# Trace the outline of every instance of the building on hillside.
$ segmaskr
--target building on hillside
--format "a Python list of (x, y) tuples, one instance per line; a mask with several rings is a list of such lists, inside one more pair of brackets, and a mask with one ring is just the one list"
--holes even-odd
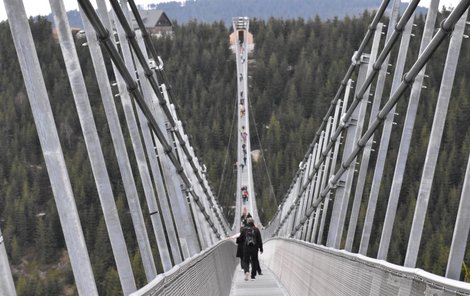
[[(164, 11), (160, 10), (139, 10), (142, 20), (147, 31), (151, 36), (159, 37), (166, 36), (173, 36), (172, 23)], [(79, 28), (71, 28), (72, 34), (78, 39), (82, 39), (86, 38), (85, 33), (86, 32)], [(58, 35), (55, 26), (52, 31), (52, 38), (58, 42)], [(134, 17), (133, 19), (132, 17), (131, 24), (134, 29), (138, 29), (139, 27)], [(114, 24), (114, 18), (113, 20), (113, 26)]]
[[(160, 10), (139, 10), (141, 17), (145, 27), (150, 35), (158, 37), (167, 36), (167, 35), (172, 36), (173, 32), (172, 27), (172, 23), (164, 11)], [(135, 19), (133, 17), (132, 21), (132, 25), (134, 29), (138, 29), (138, 25)]]

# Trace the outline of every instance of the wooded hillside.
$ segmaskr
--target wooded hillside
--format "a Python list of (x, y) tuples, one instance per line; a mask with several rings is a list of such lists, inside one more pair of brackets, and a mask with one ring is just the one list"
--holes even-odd
[[(318, 127), (371, 20), (371, 14), (366, 12), (361, 17), (322, 21), (318, 18), (311, 20), (251, 20), (250, 29), (256, 43), (249, 71), (251, 76), (249, 93), (253, 116), (251, 138), (253, 149), (262, 149), (274, 191), (272, 195), (263, 160), (255, 165), (255, 188), (262, 221), (265, 225), (275, 212), (311, 142)], [(60, 225), (29, 105), (7, 23), (3, 21), (0, 25), (0, 133), (2, 140), (0, 152), (0, 221), (19, 295), (58, 295), (73, 291), (73, 278), (69, 266)], [(202, 162), (206, 164), (212, 187), (231, 222), (236, 179), (233, 173), (235, 135), (230, 139), (235, 109), (236, 82), (234, 56), (228, 45), (230, 31), (223, 22), (207, 23), (191, 22), (174, 27), (174, 37), (154, 41), (163, 59), (181, 117)], [(50, 23), (41, 18), (31, 23), (62, 144), (90, 255), (101, 295), (119, 295), (120, 287), (82, 135), (60, 53), (59, 45), (52, 40)], [(469, 84), (470, 70), (470, 54), (468, 41), (464, 41), (443, 142), (428, 212), (418, 267), (439, 274), (444, 272), (466, 164), (470, 150), (469, 118), (470, 110)], [(441, 47), (427, 69), (426, 88), (422, 93), (416, 127), (396, 221), (389, 259), (393, 263), (403, 263), (418, 188), (445, 56), (446, 49)], [(100, 134), (126, 239), (140, 287), (145, 280), (103, 109), (86, 47), (78, 46), (98, 128)], [(381, 226), (385, 212), (397, 146), (391, 149), (376, 215), (376, 225)], [(368, 255), (375, 258), (380, 237), (380, 227), (375, 227)], [(397, 125), (402, 125), (406, 111), (406, 99), (398, 105)], [(416, 56), (421, 38), (413, 38), (410, 55)], [(416, 19), (416, 37), (424, 26), (424, 16)], [(365, 215), (369, 188), (366, 188), (361, 215)], [(401, 135), (395, 128), (391, 143), (397, 143)], [(390, 94), (388, 82), (383, 97)], [(360, 223), (357, 235), (363, 230)], [(232, 150), (226, 158), (227, 148)]]

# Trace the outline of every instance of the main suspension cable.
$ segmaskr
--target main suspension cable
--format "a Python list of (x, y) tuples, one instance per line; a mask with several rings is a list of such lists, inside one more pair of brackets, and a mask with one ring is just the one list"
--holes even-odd
[[(264, 156), (264, 152), (257, 127), (257, 124), (255, 119), (254, 112), (251, 113), (251, 117), (253, 120), (254, 125), (256, 133), (256, 134), (258, 141), (260, 147), (261, 155), (268, 179), (269, 184), (271, 191), (271, 196), (273, 197), (274, 201), (277, 201), (275, 195), (273, 186), (271, 180), (269, 172), (267, 167), (266, 160)], [(249, 106), (250, 106), (250, 110), (254, 110), (252, 107), (251, 100), (248, 100)]]
[(224, 183), (224, 179), (227, 163), (227, 162), (229, 155), (232, 138), (237, 112), (237, 107), (238, 105), (237, 98), (235, 95), (235, 101), (234, 99), (235, 105), (234, 111), (233, 113), (231, 126), (228, 144), (226, 148), (226, 152), (224, 162), (222, 174), (222, 177), (220, 181), (218, 190), (217, 195), (220, 199), (221, 188), (222, 190), (222, 184)]

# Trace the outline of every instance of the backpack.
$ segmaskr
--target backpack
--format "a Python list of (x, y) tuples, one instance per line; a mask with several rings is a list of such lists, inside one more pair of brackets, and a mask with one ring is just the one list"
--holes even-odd
[(256, 240), (255, 231), (254, 227), (247, 227), (245, 231), (245, 245), (251, 247), (256, 246)]

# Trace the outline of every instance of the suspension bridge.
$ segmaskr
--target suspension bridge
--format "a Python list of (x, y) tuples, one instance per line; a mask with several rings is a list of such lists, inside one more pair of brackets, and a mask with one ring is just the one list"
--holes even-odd
[[(174, 99), (164, 71), (164, 64), (152, 42), (133, 0), (110, 0), (111, 10), (100, 0), (95, 8), (88, 0), (78, 0), (87, 41), (129, 209), (147, 284), (138, 290), (125, 242), (108, 173), (70, 26), (62, 0), (49, 0), (80, 123), (82, 129), (123, 294), (136, 295), (470, 295), (470, 284), (460, 281), (461, 269), (467, 247), (470, 224), (470, 164), (466, 170), (450, 248), (445, 276), (436, 275), (416, 268), (417, 259), (449, 103), (465, 31), (470, 0), (461, 0), (443, 22), (437, 23), (439, 0), (431, 0), (421, 37), (419, 55), (407, 64), (408, 50), (418, 1), (410, 1), (404, 11), (400, 12), (400, 0), (382, 2), (356, 51), (343, 58), (352, 59), (334, 97), (289, 188), (271, 221), (264, 226), (260, 224), (253, 182), (249, 120), (250, 112), (248, 80), (249, 37), (249, 18), (233, 17), (237, 89), (237, 177), (234, 222), (227, 221), (213, 193), (173, 104)], [(82, 295), (99, 295), (57, 129), (25, 10), (23, 1), (3, 0), (47, 169), (78, 293)], [(445, 47), (446, 57), (425, 159), (403, 266), (387, 262), (389, 248), (427, 64), (440, 47)], [(234, 239), (239, 231), (244, 213), (251, 213), (262, 232), (265, 252), (259, 256), (265, 274), (252, 281), (242, 281)], [(403, 125), (396, 127), (401, 133), (386, 213), (379, 225), (375, 216), (380, 188), (387, 160), (396, 105), (400, 101), (408, 105)], [(17, 295), (4, 240), (0, 232), (0, 295)], [(125, 119), (120, 120), (102, 52), (110, 56)], [(367, 257), (372, 226), (382, 228), (377, 258)], [(153, 231), (164, 273), (158, 274), (148, 231)], [(131, 153), (126, 149), (125, 140), (131, 141), (138, 171), (134, 173), (130, 161)], [(372, 146), (376, 132), (377, 152), (375, 164), (371, 162)], [(144, 188), (141, 199), (136, 186), (136, 175)], [(390, 95), (384, 95), (385, 83), (391, 79)], [(363, 224), (362, 234), (356, 237), (358, 222)], [(124, 137), (122, 124), (128, 129), (130, 140)], [(132, 17), (137, 21), (138, 29), (130, 26)], [(152, 222), (148, 228), (144, 222), (144, 214)], [(359, 242), (359, 249), (354, 253), (353, 242)], [(397, 51), (396, 60), (391, 58), (391, 50)], [(359, 221), (361, 210), (366, 212), (363, 221)], [(365, 185), (371, 186), (369, 194), (365, 196)], [(392, 75), (388, 75), (390, 64), (394, 65)], [(363, 199), (367, 201), (367, 207), (362, 209)]]

